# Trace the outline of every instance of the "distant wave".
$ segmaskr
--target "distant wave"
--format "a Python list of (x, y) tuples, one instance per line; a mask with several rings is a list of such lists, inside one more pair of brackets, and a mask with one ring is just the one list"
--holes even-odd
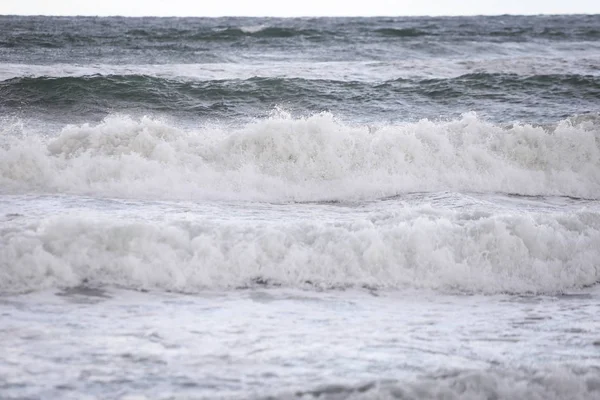
[(303, 29), (283, 27), (264, 27), (257, 29), (249, 29), (246, 27), (229, 27), (231, 28), (219, 29), (215, 29), (190, 35), (189, 38), (196, 40), (210, 41), (217, 40), (228, 40), (243, 37), (270, 38), (291, 38), (299, 36), (325, 36), (329, 34), (328, 32), (315, 29)]
[[(506, 40), (519, 42), (533, 40), (560, 41), (594, 41), (600, 37), (597, 16), (543, 17), (490, 17), (436, 18), (434, 22), (427, 18), (350, 18), (278, 19), (248, 18), (244, 19), (228, 18), (217, 19), (183, 18), (177, 20), (152, 18), (149, 24), (149, 19), (95, 18), (71, 18), (0, 16), (0, 48), (12, 49), (27, 48), (49, 49), (115, 46), (132, 49), (155, 49), (162, 44), (165, 50), (188, 47), (197, 48), (195, 44), (223, 43), (240, 44), (249, 41), (255, 44), (285, 41), (290, 44), (301, 38), (317, 42), (346, 43), (358, 40), (379, 42), (435, 36), (437, 41), (449, 42)], [(35, 25), (35, 32), (17, 29), (25, 24)]]
[(521, 76), (513, 74), (474, 73), (446, 79), (399, 79), (382, 82), (364, 82), (295, 78), (261, 78), (199, 81), (165, 78), (143, 75), (97, 75), (74, 77), (32, 77), (14, 78), (0, 82), (0, 106), (16, 108), (31, 106), (53, 108), (76, 108), (80, 110), (109, 110), (122, 103), (149, 110), (209, 112), (237, 105), (267, 104), (269, 108), (287, 100), (301, 99), (308, 109), (315, 108), (325, 109), (348, 103), (350, 99), (389, 102), (405, 96), (437, 100), (466, 99), (501, 99), (508, 96), (536, 96), (546, 101), (553, 99), (562, 103), (572, 100), (577, 103), (584, 101), (595, 102), (600, 96), (600, 76), (574, 74)]
[(213, 28), (207, 27), (195, 29), (158, 29), (154, 30), (138, 28), (128, 30), (121, 36), (115, 36), (114, 32), (106, 38), (99, 35), (80, 33), (62, 32), (57, 34), (47, 33), (41, 33), (34, 35), (20, 36), (16, 34), (9, 37), (0, 38), (0, 48), (27, 48), (31, 47), (54, 48), (113, 45), (121, 46), (125, 48), (140, 47), (156, 48), (160, 43), (177, 43), (210, 42), (237, 41), (246, 38), (269, 39), (292, 39), (298, 37), (305, 37), (314, 39), (319, 41), (334, 37), (335, 33), (316, 28), (305, 29), (290, 27), (251, 27), (244, 26), (240, 27), (219, 27)]
[(375, 31), (375, 32), (382, 35), (386, 36), (401, 37), (412, 37), (427, 36), (432, 34), (415, 28), (406, 28), (402, 29), (392, 28), (382, 28)]

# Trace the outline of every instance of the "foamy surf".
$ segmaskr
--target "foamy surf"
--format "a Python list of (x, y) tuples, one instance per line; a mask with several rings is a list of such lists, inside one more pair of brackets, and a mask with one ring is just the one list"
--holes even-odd
[(27, 132), (3, 132), (0, 154), (0, 184), (4, 193), (64, 193), (149, 199), (227, 199), (281, 201), (344, 200), (364, 200), (417, 191), (457, 191), (514, 193), (526, 195), (555, 195), (596, 199), (600, 197), (600, 127), (594, 118), (564, 120), (550, 126), (519, 124), (504, 126), (487, 122), (471, 113), (457, 120), (437, 121), (370, 126), (345, 123), (326, 113), (303, 118), (293, 118), (282, 112), (271, 117), (235, 128), (205, 126), (194, 130), (180, 129), (167, 122), (147, 117), (136, 119), (125, 116), (112, 116), (100, 123), (66, 127), (55, 136), (41, 136)]
[[(340, 206), (306, 205), (300, 214), (282, 206), (281, 215), (270, 214), (259, 205), (245, 204), (246, 214), (240, 215), (232, 206), (201, 211), (161, 206), (162, 214), (139, 210), (140, 205), (109, 203), (104, 213), (87, 213), (75, 210), (60, 216), (43, 218), (13, 215), (0, 232), (0, 292), (22, 292), (52, 287), (103, 286), (196, 293), (206, 290), (247, 288), (259, 285), (325, 289), (356, 288), (383, 289), (426, 289), (444, 292), (475, 293), (558, 293), (590, 286), (600, 281), (600, 213), (596, 210), (569, 212), (493, 212), (470, 207), (451, 210), (429, 205), (417, 206), (395, 201), (372, 204), (367, 210), (354, 209), (347, 213), (336, 210)], [(230, 220), (225, 216), (234, 213)]]

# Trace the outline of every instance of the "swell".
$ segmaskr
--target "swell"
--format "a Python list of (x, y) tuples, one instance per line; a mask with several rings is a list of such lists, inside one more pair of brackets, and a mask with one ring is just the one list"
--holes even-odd
[(595, 111), (593, 106), (600, 97), (600, 76), (569, 74), (523, 76), (514, 74), (474, 73), (446, 79), (398, 79), (378, 83), (296, 78), (261, 78), (204, 81), (173, 79), (144, 75), (94, 75), (78, 77), (30, 77), (14, 78), (0, 82), (0, 107), (21, 109), (25, 107), (60, 108), (71, 108), (97, 110), (112, 109), (116, 104), (153, 110), (205, 112), (233, 109), (237, 106), (260, 105), (274, 106), (286, 102), (315, 111), (338, 108), (350, 103), (361, 108), (365, 102), (386, 105), (392, 104), (399, 98), (405, 98), (414, 102), (430, 100), (443, 103), (454, 100), (470, 103), (474, 101), (489, 101), (513, 104), (515, 100), (535, 96), (549, 103), (578, 104), (579, 111)]

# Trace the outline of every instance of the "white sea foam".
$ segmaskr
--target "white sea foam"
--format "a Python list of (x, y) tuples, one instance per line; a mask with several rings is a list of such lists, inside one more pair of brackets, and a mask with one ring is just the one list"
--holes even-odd
[(206, 289), (231, 289), (263, 282), (290, 287), (342, 287), (411, 288), (489, 293), (554, 293), (595, 284), (600, 280), (600, 213), (589, 210), (566, 213), (542, 212), (492, 214), (436, 209), (426, 206), (414, 206), (390, 212), (388, 206), (366, 217), (356, 213), (350, 220), (331, 220), (299, 218), (264, 220), (226, 220), (203, 217), (181, 220), (130, 220), (112, 212), (106, 215), (85, 212), (31, 220), (26, 223), (8, 222), (0, 232), (0, 292), (18, 292), (53, 287), (70, 287), (84, 283), (94, 285), (115, 285), (124, 287), (195, 292)]
[(504, 192), (531, 195), (558, 195), (600, 199), (600, 127), (594, 118), (563, 121), (552, 127), (536, 127), (528, 125), (498, 126), (468, 114), (457, 120), (446, 122), (429, 121), (372, 127), (343, 124), (327, 113), (296, 119), (280, 113), (270, 118), (236, 128), (204, 127), (195, 131), (186, 131), (152, 118), (135, 119), (113, 116), (98, 125), (68, 126), (54, 138), (5, 130), (0, 137), (0, 186), (3, 193), (56, 192), (118, 197), (177, 199), (227, 199), (285, 201), (291, 200), (304, 201), (340, 199), (370, 199), (412, 191), (442, 191)]
[(260, 24), (262, 25), (254, 25), (244, 26), (240, 27), (240, 30), (246, 33), (256, 33), (262, 31), (267, 28), (268, 28), (268, 26), (264, 24)]
[[(322, 292), (290, 289), (249, 290), (185, 296), (169, 293), (141, 293), (111, 289), (70, 288), (2, 298), (0, 340), (5, 348), (0, 366), (2, 398), (52, 398), (81, 399), (90, 393), (106, 398), (172, 399), (199, 398), (256, 399), (469, 399), (597, 400), (600, 390), (600, 376), (594, 343), (598, 338), (597, 306), (599, 293), (582, 296), (450, 296), (425, 293), (370, 293), (355, 290)], [(131, 388), (123, 383), (124, 376), (140, 384)]]

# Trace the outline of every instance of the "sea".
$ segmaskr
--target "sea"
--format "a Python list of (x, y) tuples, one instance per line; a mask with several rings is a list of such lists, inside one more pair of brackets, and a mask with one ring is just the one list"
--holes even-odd
[(287, 399), (600, 400), (600, 15), (502, 16), (483, 17), (271, 18), (159, 18), (0, 16), (0, 399)]

